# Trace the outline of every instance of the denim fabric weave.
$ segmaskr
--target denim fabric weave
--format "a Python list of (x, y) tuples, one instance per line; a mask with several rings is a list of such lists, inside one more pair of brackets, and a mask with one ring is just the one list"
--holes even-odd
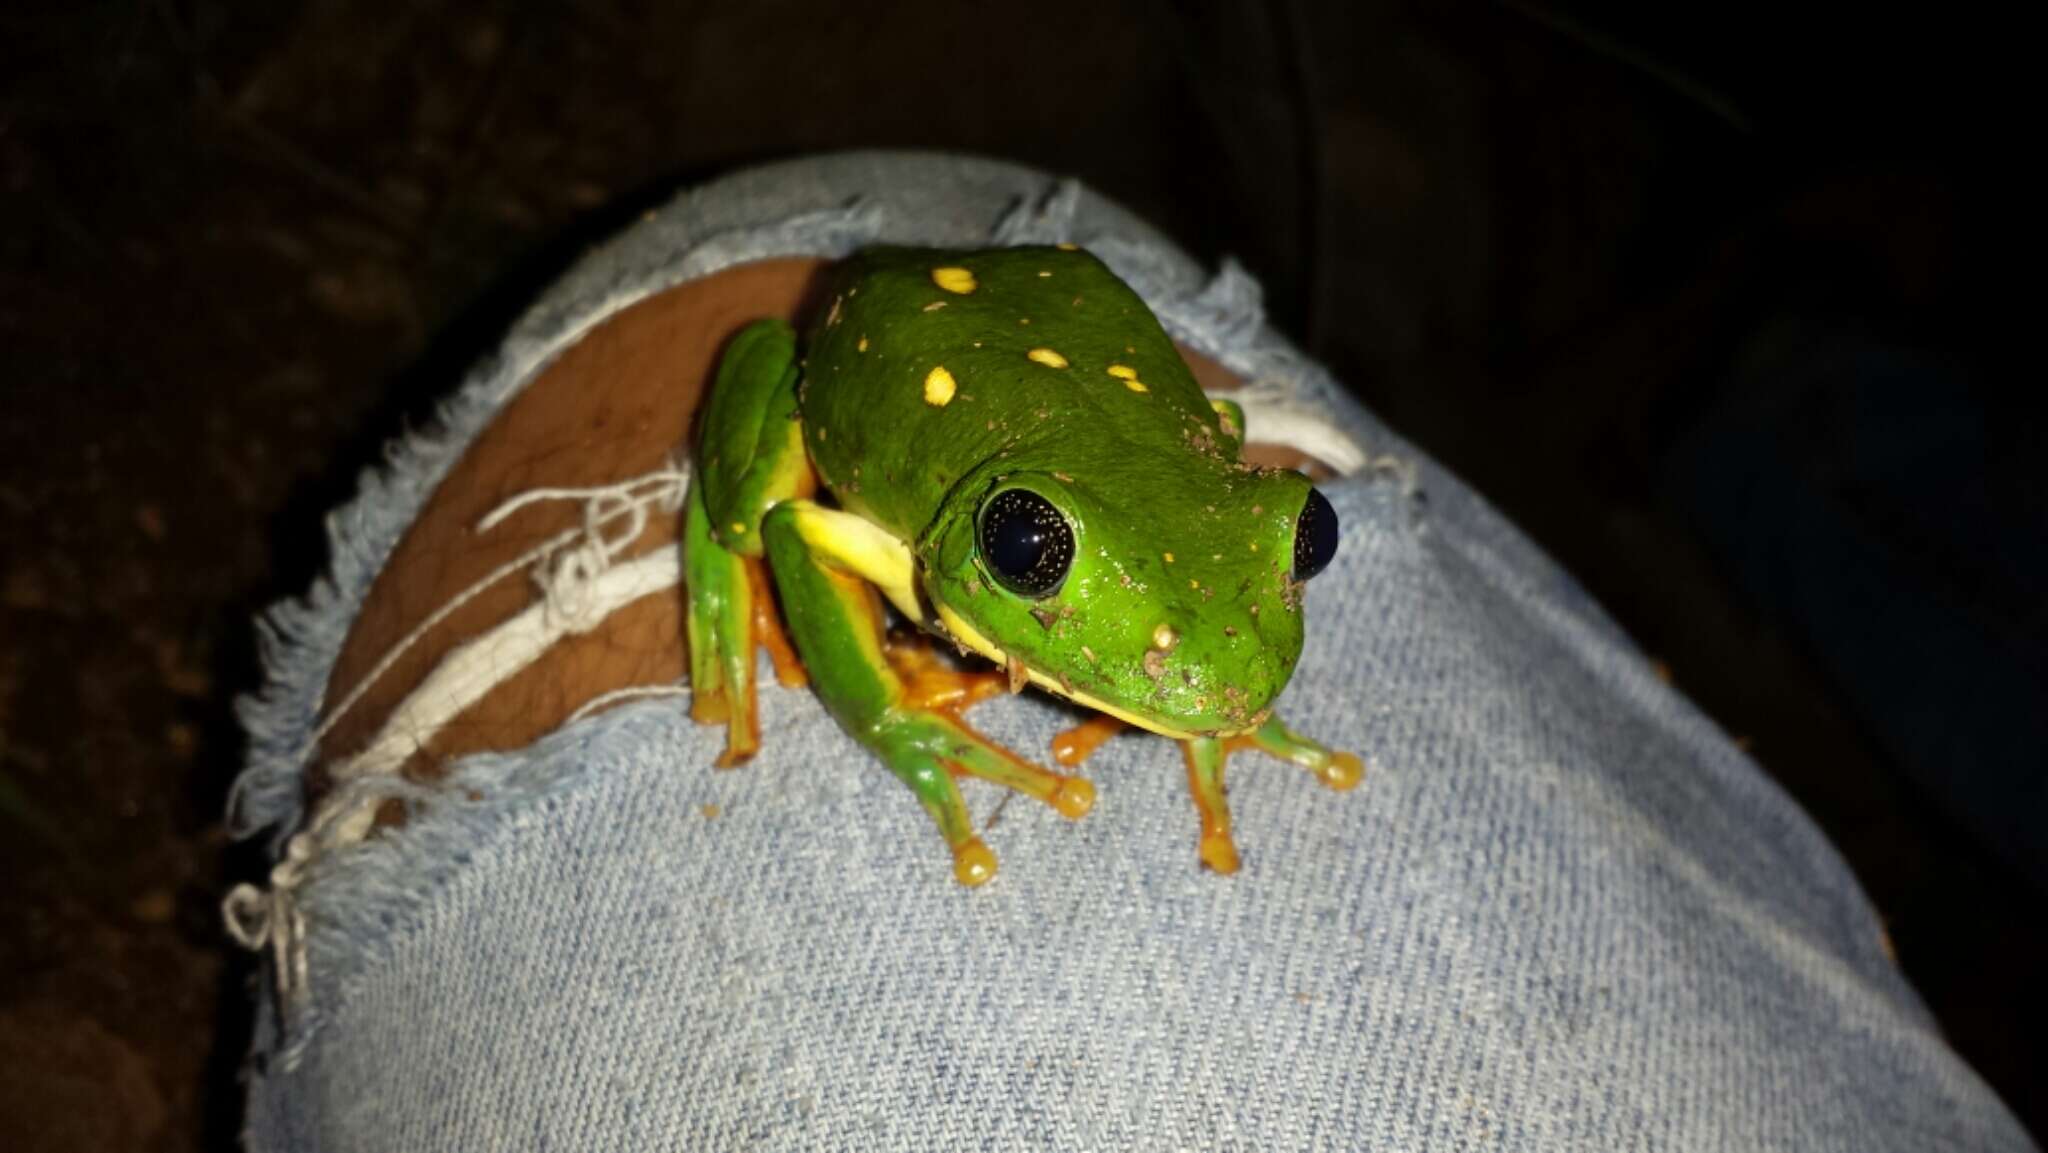
[[(1420, 467), (1420, 498), (1385, 470), (1325, 485), (1345, 529), (1337, 561), (1310, 586), (1311, 640), (1280, 709), (1294, 728), (1364, 756), (1373, 769), (1356, 792), (1332, 795), (1296, 768), (1240, 752), (1229, 775), (1244, 871), (1221, 879), (1196, 865), (1196, 820), (1177, 748), (1146, 734), (1117, 737), (1090, 764), (1100, 803), (1077, 824), (1030, 803), (1007, 804), (987, 836), (1003, 870), (986, 890), (964, 891), (912, 795), (843, 735), (809, 693), (763, 688), (764, 753), (738, 772), (712, 770), (723, 739), (669, 700), (635, 703), (570, 727), (521, 754), (468, 760), (454, 782), (484, 798), (432, 807), (410, 826), (325, 862), (302, 894), (311, 939), (309, 1005), (260, 1025), (249, 1129), (256, 1149), (837, 1149), (2020, 1150), (2032, 1147), (2004, 1106), (1953, 1053), (1882, 950), (1879, 923), (1840, 858), (1784, 794), (1653, 670), (1570, 581), (1462, 486), (1329, 391), (1327, 381), (1259, 325), (1248, 279), (1211, 280), (1114, 207), (1020, 169), (970, 160), (868, 154), (749, 172), (693, 194), (598, 255), (539, 306), (527, 334), (574, 333), (600, 305), (666, 284), (686, 255), (716, 241), (732, 259), (888, 240), (1070, 239), (1106, 251), (1187, 340), (1247, 373), (1295, 378), (1372, 448)], [(367, 581), (344, 573), (296, 644), (271, 655), (280, 680), (251, 721), (288, 749)], [(378, 489), (349, 513), (347, 551), (371, 567), (419, 506), (419, 480)], [(975, 724), (1035, 758), (1072, 713), (1033, 694), (978, 707)], [(450, 422), (458, 446), (517, 380), (484, 372)], [(290, 821), (289, 789), (268, 777), (251, 786), (263, 819)], [(776, 223), (794, 218), (810, 229), (776, 248)], [(983, 820), (999, 797), (967, 786)]]

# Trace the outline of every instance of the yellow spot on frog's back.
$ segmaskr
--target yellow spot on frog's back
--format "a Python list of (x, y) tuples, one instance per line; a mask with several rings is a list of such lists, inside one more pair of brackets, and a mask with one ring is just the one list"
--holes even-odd
[(932, 269), (931, 278), (938, 287), (952, 293), (965, 295), (974, 292), (977, 287), (976, 279), (971, 271), (963, 267), (949, 266)]
[(932, 312), (946, 307), (947, 302), (943, 300), (939, 300), (926, 304), (921, 311), (926, 312)]
[(1040, 364), (1057, 369), (1063, 369), (1069, 366), (1067, 359), (1055, 350), (1048, 348), (1041, 347), (1032, 349), (1027, 352), (1028, 359)]
[(1069, 242), (1062, 242), (1056, 245), (1059, 250), (1070, 252), (1078, 250), (1078, 246)]
[(1049, 270), (1041, 270), (1036, 274), (1041, 278), (1049, 278), (1054, 274)]
[(736, 521), (731, 523), (731, 531), (736, 535), (744, 535), (747, 530), (746, 525), (742, 522)]
[(1135, 379), (1125, 380), (1126, 387), (1131, 391), (1139, 393), (1144, 393), (1149, 391), (1148, 387), (1141, 382)]
[(935, 366), (927, 375), (924, 382), (924, 399), (926, 403), (935, 406), (945, 406), (953, 399), (957, 388), (955, 378), (944, 366)]
[(1165, 552), (1163, 555), (1164, 562), (1170, 564), (1175, 563), (1175, 558), (1173, 552)]
[(857, 346), (857, 351), (865, 353), (869, 346), (869, 340), (863, 335), (859, 340)]
[(1137, 379), (1137, 371), (1128, 366), (1120, 364), (1112, 364), (1106, 370), (1108, 375), (1127, 381)]

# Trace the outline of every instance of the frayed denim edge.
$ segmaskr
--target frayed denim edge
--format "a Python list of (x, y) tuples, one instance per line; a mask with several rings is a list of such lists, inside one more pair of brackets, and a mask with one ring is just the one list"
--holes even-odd
[[(265, 681), (235, 705), (250, 742), (247, 764), (228, 796), (227, 828), (238, 839), (271, 830), (273, 852), (304, 817), (301, 774), (310, 757), (328, 678), (354, 616), (388, 556), (436, 485), (506, 400), (560, 353), (605, 319), (652, 294), (731, 266), (778, 256), (842, 256), (875, 240), (908, 240), (880, 205), (860, 202), (695, 239), (673, 229), (664, 215), (685, 215), (692, 199), (717, 193), (725, 181), (685, 193), (585, 258), (514, 326), (501, 348), (471, 372), (456, 394), (438, 407), (433, 428), (408, 433), (386, 447), (384, 466), (362, 471), (356, 498), (327, 517), (330, 567), (303, 599), (281, 602), (259, 617), (256, 632)], [(1259, 285), (1233, 260), (1193, 295), (1174, 295), (1173, 288), (1188, 282), (1188, 259), (1167, 246), (1124, 235), (1074, 236), (1076, 215), (1088, 192), (1077, 183), (1040, 177), (1044, 193), (1023, 199), (993, 230), (989, 239), (1005, 245), (1083, 239), (1152, 304), (1171, 335), (1249, 379), (1284, 381), (1300, 399), (1332, 413), (1348, 433), (1388, 454), (1428, 463), (1355, 405), (1329, 375), (1266, 326)]]
[[(834, 208), (693, 236), (688, 229), (693, 204), (772, 169), (743, 172), (680, 195), (583, 259), (515, 324), (500, 349), (470, 372), (456, 394), (438, 407), (433, 428), (409, 432), (386, 448), (384, 467), (363, 470), (356, 498), (327, 518), (331, 565), (303, 599), (276, 604), (256, 622), (264, 684), (235, 705), (250, 740), (248, 762), (229, 794), (227, 827), (238, 838), (270, 831), (273, 856), (304, 819), (303, 771), (310, 761), (328, 679), (353, 619), (386, 560), (434, 488), (504, 403), (559, 354), (608, 317), (653, 294), (738, 264), (787, 255), (838, 258), (872, 242), (962, 242), (920, 235), (920, 222), (892, 217), (882, 199), (853, 198)], [(506, 819), (561, 791), (578, 776), (592, 742), (635, 735), (668, 706), (659, 702), (620, 708), (564, 727), (517, 754), (468, 757), (453, 766), (447, 783), (477, 788), (487, 799), (437, 805), (406, 826), (310, 866), (307, 952), (320, 960), (313, 980), (339, 1003), (374, 958), (364, 944), (381, 940), (377, 955), (400, 943), (417, 919), (413, 914), (455, 871), (466, 866), (487, 831), (519, 823)], [(1014, 179), (1023, 191), (985, 240), (1004, 245), (1073, 241), (1086, 244), (1148, 300), (1171, 335), (1248, 379), (1283, 381), (1301, 401), (1322, 408), (1353, 436), (1385, 453), (1422, 458), (1358, 407), (1329, 375), (1266, 326), (1260, 286), (1232, 260), (1204, 284), (1186, 256), (1139, 230), (1123, 231), (1125, 215), (1081, 186), (1004, 164), (928, 156), (883, 157), (855, 154), (835, 159), (853, 166), (886, 162), (986, 165), (979, 174)], [(289, 1010), (281, 1058), (289, 1069), (317, 1032), (322, 996)]]
[(330, 881), (319, 888), (304, 940), (308, 956), (317, 958), (308, 997), (284, 1015), (284, 1033), (277, 1057), (283, 1070), (295, 1070), (331, 1012), (340, 1010), (427, 921), (422, 912), (454, 879), (517, 842), (516, 833), (547, 823), (559, 800), (590, 782), (590, 766), (617, 762), (603, 751), (646, 749), (694, 722), (669, 699), (631, 702), (559, 728), (530, 745), (512, 752), (475, 754), (460, 759), (441, 783), (432, 805), (415, 807), (413, 819), (402, 829), (390, 829), (320, 863), (308, 879)]
[(613, 274), (607, 292), (586, 294), (593, 280), (618, 271), (616, 255), (641, 229), (637, 228), (590, 256), (514, 328), (501, 349), (471, 373), (456, 395), (438, 407), (434, 429), (408, 433), (386, 447), (384, 467), (363, 470), (356, 499), (327, 518), (331, 566), (304, 599), (272, 606), (257, 622), (257, 642), (265, 679), (259, 690), (236, 701), (236, 714), (250, 737), (248, 761), (228, 797), (227, 827), (239, 839), (271, 829), (273, 853), (304, 817), (301, 774), (311, 756), (327, 681), (354, 616), (390, 553), (440, 480), (507, 400), (553, 358), (611, 315), (658, 291), (741, 263), (785, 255), (845, 255), (879, 230), (879, 211), (856, 202), (840, 210), (807, 214), (771, 225), (712, 235), (695, 245), (651, 279), (629, 281)]

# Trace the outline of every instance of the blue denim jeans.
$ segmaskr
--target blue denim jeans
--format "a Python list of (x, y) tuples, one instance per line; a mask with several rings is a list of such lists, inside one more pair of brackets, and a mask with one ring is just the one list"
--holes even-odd
[[(591, 256), (542, 300), (448, 406), (440, 432), (407, 442), (334, 523), (334, 573), (311, 597), (270, 617), (267, 689), (244, 709), (255, 747), (236, 810), (244, 828), (287, 832), (300, 817), (301, 774), (329, 669), (376, 571), (451, 460), (538, 366), (611, 310), (679, 281), (764, 255), (842, 254), (867, 243), (1081, 242), (1103, 256), (1153, 303), (1175, 337), (1249, 378), (1282, 381), (1371, 450), (1372, 466), (1324, 486), (1344, 525), (1338, 558), (1307, 594), (1312, 636), (1280, 709), (1293, 727), (1368, 759), (1364, 785), (1335, 795), (1295, 768), (1239, 753), (1230, 795), (1245, 868), (1229, 879), (1202, 870), (1180, 751), (1150, 735), (1120, 736), (1090, 762), (1100, 803), (1074, 824), (1037, 805), (1009, 805), (988, 835), (1005, 867), (986, 889), (959, 888), (923, 811), (802, 692), (763, 688), (764, 752), (741, 772), (713, 773), (723, 730), (694, 726), (676, 700), (642, 700), (573, 724), (517, 754), (470, 757), (410, 823), (313, 863), (299, 892), (307, 981), (287, 1005), (265, 992), (250, 1062), (248, 1138), (262, 1150), (679, 1149), (2028, 1149), (2031, 1143), (2002, 1103), (1954, 1053), (1886, 954), (1879, 922), (1839, 855), (1781, 790), (1654, 669), (1575, 584), (1473, 493), (1367, 415), (1263, 323), (1256, 286), (1232, 266), (1212, 278), (1139, 221), (1085, 190), (1009, 165), (934, 156), (850, 154), (744, 172), (684, 195)], [(1072, 714), (1030, 693), (979, 706), (975, 724), (1035, 756)], [(969, 794), (984, 821), (998, 798)]]

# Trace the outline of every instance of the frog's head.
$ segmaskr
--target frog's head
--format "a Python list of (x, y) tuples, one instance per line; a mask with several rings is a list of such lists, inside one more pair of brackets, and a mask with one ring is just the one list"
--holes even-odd
[(1142, 458), (1093, 470), (1085, 480), (1063, 471), (989, 468), (963, 478), (918, 544), (925, 589), (941, 621), (959, 642), (1000, 663), (1019, 662), (1034, 682), (1070, 699), (1172, 737), (1228, 735), (1258, 726), (1289, 679), (1303, 645), (1303, 583), (1327, 564), (1337, 548), (1337, 520), (1329, 504), (1301, 473), (1221, 465), (1197, 475), (1153, 476)]

